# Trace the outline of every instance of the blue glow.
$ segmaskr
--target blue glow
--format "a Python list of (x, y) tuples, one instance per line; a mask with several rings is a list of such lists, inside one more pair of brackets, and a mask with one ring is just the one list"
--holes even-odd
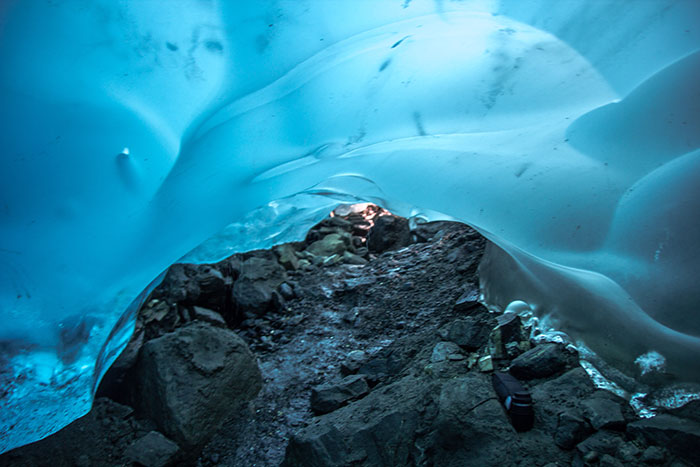
[(700, 368), (693, 359), (700, 351), (700, 245), (700, 184), (700, 3), (694, 0), (657, 0), (631, 3), (620, 0), (484, 0), (456, 2), (420, 0), (255, 1), (251, 2), (181, 0), (175, 8), (156, 1), (11, 0), (0, 3), (0, 119), (0, 316), (0, 452), (45, 437), (88, 411), (96, 384), (129, 339), (140, 292), (169, 265), (196, 248), (187, 259), (207, 262), (232, 253), (295, 239), (336, 204), (350, 200), (374, 201), (402, 215), (431, 219), (452, 218), (472, 224), (501, 247), (483, 267), (485, 294), (496, 307), (524, 299), (541, 315), (549, 315), (601, 355), (624, 368), (634, 368), (634, 359), (653, 350), (666, 358), (666, 369), (681, 379), (700, 380)]

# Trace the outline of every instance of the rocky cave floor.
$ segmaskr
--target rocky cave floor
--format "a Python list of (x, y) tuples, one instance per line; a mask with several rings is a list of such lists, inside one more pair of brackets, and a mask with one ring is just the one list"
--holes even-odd
[[(201, 466), (364, 466), (697, 465), (700, 461), (700, 412), (698, 401), (650, 419), (638, 419), (623, 399), (593, 387), (574, 350), (555, 343), (534, 343), (519, 317), (491, 313), (478, 303), (478, 265), (487, 241), (466, 225), (444, 222), (423, 224), (411, 231), (407, 221), (370, 205), (361, 210), (339, 212), (311, 229), (305, 241), (237, 255), (213, 265), (174, 265), (141, 307), (134, 338), (104, 378), (91, 412), (51, 437), (0, 456), (0, 466), (196, 465)], [(492, 386), (492, 371), (511, 371), (531, 393), (535, 417), (533, 429), (516, 433)]]

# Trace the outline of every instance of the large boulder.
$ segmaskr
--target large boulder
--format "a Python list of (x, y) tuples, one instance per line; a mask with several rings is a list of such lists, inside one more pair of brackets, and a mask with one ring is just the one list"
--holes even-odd
[(230, 330), (212, 326), (207, 323), (196, 321), (187, 326), (148, 342), (142, 348), (138, 366), (140, 409), (155, 422), (160, 430), (183, 446), (200, 446), (236, 408), (256, 396), (262, 385), (261, 375), (256, 360), (242, 339)]
[(349, 237), (338, 233), (331, 233), (310, 244), (306, 249), (307, 252), (318, 257), (329, 257), (336, 254), (341, 255), (345, 252), (348, 247), (349, 241)]
[(251, 257), (240, 264), (240, 274), (233, 286), (232, 297), (239, 313), (245, 315), (260, 316), (274, 308), (279, 301), (276, 290), (287, 278), (285, 270), (275, 259), (258, 257)]
[(517, 378), (527, 380), (552, 376), (563, 371), (575, 360), (575, 356), (562, 345), (554, 343), (544, 343), (520, 355), (513, 360), (510, 369), (510, 373)]
[(435, 424), (438, 437), (438, 445), (446, 450), (461, 449), (468, 451), (475, 457), (486, 456), (482, 459), (498, 460), (489, 458), (502, 451), (493, 448), (494, 445), (506, 445), (514, 442), (517, 438), (516, 432), (511, 425), (493, 390), (491, 381), (484, 375), (476, 373), (471, 373), (466, 376), (452, 379), (443, 386), (438, 400), (439, 408), (439, 414)]
[(445, 329), (441, 330), (441, 337), (458, 345), (466, 350), (471, 351), (477, 350), (487, 342), (490, 333), (495, 324), (493, 318), (489, 315), (483, 314), (476, 316), (469, 316), (463, 319), (456, 320), (448, 325)]
[(639, 420), (631, 423), (627, 426), (627, 433), (632, 437), (644, 439), (647, 443), (660, 445), (672, 450), (676, 454), (695, 465), (700, 465), (700, 452), (697, 448), (700, 443), (700, 423), (692, 420), (684, 419), (667, 414), (662, 414), (652, 418)]
[(391, 215), (384, 215), (375, 219), (374, 226), (370, 229), (367, 240), (367, 246), (370, 252), (379, 253), (389, 250), (403, 248), (411, 243), (411, 234), (408, 221), (407, 219)]
[(426, 405), (430, 404), (431, 395), (435, 390), (434, 385), (421, 383), (417, 378), (407, 377), (393, 384), (371, 392), (366, 397), (328, 414), (318, 417), (315, 422), (293, 434), (287, 447), (285, 459), (282, 465), (287, 467), (367, 465), (376, 466), (399, 466), (424, 465), (414, 461), (421, 455), (415, 445), (417, 433), (420, 429), (421, 413), (426, 415)]

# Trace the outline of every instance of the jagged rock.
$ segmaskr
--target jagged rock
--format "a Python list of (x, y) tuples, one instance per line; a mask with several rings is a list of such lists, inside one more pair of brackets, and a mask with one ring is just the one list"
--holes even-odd
[(577, 452), (583, 457), (592, 452), (594, 452), (600, 455), (606, 454), (613, 455), (617, 452), (619, 446), (623, 441), (619, 434), (609, 431), (603, 430), (595, 433), (587, 438), (576, 446)]
[(438, 415), (435, 421), (436, 441), (440, 448), (446, 450), (465, 450), (472, 456), (475, 465), (498, 465), (490, 462), (501, 456), (506, 456), (502, 447), (516, 441), (517, 436), (495, 394), (489, 377), (479, 374), (471, 373), (465, 376), (449, 380), (443, 386), (438, 399)]
[(141, 411), (156, 422), (160, 430), (182, 445), (189, 446), (201, 445), (236, 407), (254, 397), (260, 389), (262, 384), (260, 372), (254, 357), (244, 342), (232, 331), (212, 326), (206, 323), (196, 321), (189, 325), (146, 343), (143, 347), (138, 366)]
[(667, 409), (668, 413), (672, 415), (700, 422), (700, 400), (694, 400), (680, 407), (673, 409)]
[(640, 460), (644, 463), (654, 465), (663, 464), (666, 459), (666, 456), (664, 450), (656, 446), (648, 446), (644, 451), (641, 456)]
[(194, 306), (192, 309), (192, 317), (194, 320), (198, 320), (209, 323), (214, 326), (225, 327), (226, 323), (222, 316), (214, 311), (202, 307)]
[(196, 305), (212, 309), (216, 311), (222, 311), (225, 306), (227, 291), (230, 286), (230, 281), (214, 265), (176, 264), (170, 267), (163, 281), (157, 288), (157, 295), (168, 303), (179, 303), (185, 305)]
[(289, 442), (285, 454), (285, 459), (280, 467), (337, 467), (346, 466), (348, 461), (346, 453), (347, 448), (343, 440), (342, 434), (331, 424), (311, 425), (300, 435), (293, 435)]
[(700, 452), (697, 448), (700, 443), (700, 423), (666, 414), (661, 414), (652, 418), (639, 420), (628, 424), (627, 431), (632, 437), (642, 438), (648, 443), (661, 445), (671, 449), (675, 453), (686, 460), (696, 464), (700, 464)]
[(625, 424), (625, 420), (619, 403), (612, 400), (605, 394), (594, 396), (582, 401), (581, 405), (585, 415), (593, 427), (597, 430), (603, 429), (624, 430)]
[(235, 282), (233, 289), (233, 298), (239, 311), (244, 314), (251, 314), (257, 316), (262, 316), (268, 311), (272, 309), (274, 304), (273, 299), (274, 287), (263, 281), (253, 281), (244, 278)]
[(261, 280), (273, 282), (277, 286), (286, 280), (287, 277), (284, 268), (274, 259), (267, 257), (259, 257), (253, 256), (242, 262), (240, 266), (240, 274), (238, 279), (247, 279), (253, 281), (257, 281)]
[(488, 344), (491, 355), (495, 358), (513, 358), (519, 354), (530, 349), (528, 334), (524, 328), (520, 317), (514, 313), (505, 313), (497, 317), (497, 325), (491, 333)]
[(232, 296), (234, 302), (240, 313), (260, 316), (273, 309), (276, 303), (275, 298), (276, 290), (287, 278), (284, 268), (276, 261), (268, 258), (252, 257), (242, 263), (240, 275), (233, 285)]
[(494, 370), (493, 360), (491, 356), (492, 355), (487, 355), (478, 359), (477, 364), (479, 371), (484, 372), (490, 372)]
[(137, 440), (126, 449), (125, 456), (133, 462), (137, 463), (145, 467), (163, 467), (174, 462), (180, 450), (177, 444), (156, 431), (152, 431)]
[(512, 362), (509, 372), (517, 378), (525, 380), (548, 377), (563, 371), (572, 360), (572, 355), (567, 351), (565, 347), (559, 344), (549, 343), (545, 343), (527, 351), (515, 358)]
[(369, 388), (365, 375), (352, 375), (346, 377), (337, 384), (323, 384), (312, 389), (310, 401), (311, 407), (313, 411), (320, 414), (331, 412), (341, 407), (351, 400), (355, 400), (365, 395), (369, 392)]
[(567, 450), (573, 449), (576, 445), (592, 433), (591, 427), (577, 411), (569, 410), (559, 414), (557, 428), (554, 437), (555, 443), (561, 448)]
[(200, 265), (196, 269), (197, 272), (194, 278), (199, 287), (200, 293), (196, 300), (196, 304), (217, 310), (222, 309), (226, 293), (227, 283), (222, 273), (213, 267), (205, 265)]
[(156, 321), (160, 322), (170, 313), (171, 309), (169, 304), (163, 300), (155, 299), (151, 299), (140, 311), (141, 321), (147, 324)]
[(324, 219), (311, 229), (307, 234), (305, 241), (306, 244), (309, 245), (321, 239), (328, 234), (350, 234), (353, 230), (353, 223), (350, 221), (338, 216), (330, 217)]
[(341, 363), (340, 370), (342, 375), (346, 376), (357, 373), (361, 366), (367, 361), (368, 357), (367, 353), (361, 350), (356, 350), (348, 353), (344, 361)]
[(544, 381), (531, 388), (532, 399), (536, 402), (538, 423), (541, 429), (554, 433), (557, 427), (559, 414), (565, 411), (578, 408), (580, 401), (593, 393), (595, 388), (584, 369), (579, 366), (553, 379)]
[(438, 342), (434, 347), (430, 359), (431, 363), (436, 363), (448, 360), (458, 361), (459, 360), (464, 360), (465, 357), (460, 347), (452, 342)]
[(299, 269), (299, 260), (296, 255), (296, 251), (292, 245), (287, 243), (287, 244), (278, 245), (274, 249), (275, 253), (277, 254), (279, 263), (287, 270), (295, 270)]
[(454, 306), (455, 310), (461, 313), (465, 313), (470, 312), (475, 309), (483, 308), (479, 302), (480, 294), (478, 288), (474, 287), (464, 292), (457, 300)]
[(368, 233), (367, 242), (368, 251), (375, 253), (381, 253), (388, 250), (401, 248), (411, 243), (411, 235), (408, 220), (404, 218), (397, 217), (392, 215), (385, 215), (376, 218), (373, 226)]
[(477, 350), (487, 342), (490, 333), (494, 325), (494, 321), (490, 319), (488, 315), (478, 316), (471, 316), (456, 320), (447, 326), (444, 338), (458, 345), (466, 350), (473, 351)]
[(449, 263), (457, 263), (456, 268), (457, 273), (468, 274), (473, 272), (477, 269), (481, 255), (481, 250), (480, 245), (475, 245), (471, 243), (466, 243), (451, 251), (446, 258)]
[(433, 384), (422, 384), (420, 380), (413, 377), (407, 377), (373, 392), (364, 398), (321, 417), (316, 422), (293, 435), (288, 445), (283, 466), (343, 466), (356, 465), (379, 466), (404, 466), (417, 465), (414, 461), (420, 454), (414, 443), (418, 432), (427, 428), (421, 428), (421, 421), (428, 422), (434, 417), (435, 409), (430, 397), (436, 390)]

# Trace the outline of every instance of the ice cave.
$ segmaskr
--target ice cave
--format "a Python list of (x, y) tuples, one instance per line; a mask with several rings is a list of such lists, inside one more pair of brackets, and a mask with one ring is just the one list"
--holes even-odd
[(135, 310), (169, 265), (178, 261), (210, 263), (232, 254), (295, 240), (339, 204), (370, 201), (417, 222), (456, 219), (472, 226), (495, 244), (482, 266), (482, 300), (496, 310), (519, 300), (615, 368), (634, 378), (649, 369), (639, 365), (651, 358), (665, 381), (700, 383), (700, 243), (700, 2), (693, 0), (376, 0), (154, 1), (8, 0), (0, 4), (0, 112), (2, 116), (0, 174), (0, 453), (45, 437), (89, 411), (97, 385), (133, 333)]

